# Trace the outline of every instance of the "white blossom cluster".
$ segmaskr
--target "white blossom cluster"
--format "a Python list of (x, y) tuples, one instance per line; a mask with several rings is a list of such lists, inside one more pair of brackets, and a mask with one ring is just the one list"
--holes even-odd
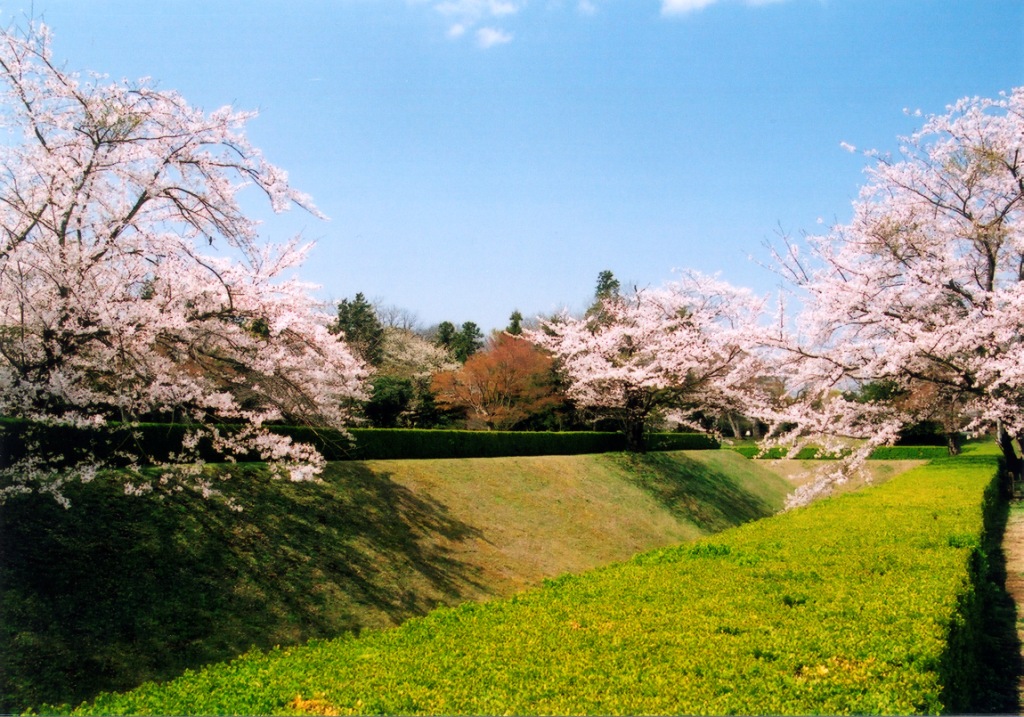
[(757, 324), (764, 303), (746, 290), (735, 288), (717, 279), (693, 272), (661, 288), (640, 290), (629, 296), (611, 296), (602, 300), (597, 310), (582, 318), (565, 314), (553, 320), (542, 322), (540, 328), (524, 333), (530, 340), (551, 351), (568, 381), (567, 395), (580, 407), (622, 420), (634, 439), (655, 411), (670, 410), (681, 420), (694, 413), (713, 414), (739, 401), (749, 403), (757, 392), (756, 379), (765, 368), (753, 351), (759, 331)]
[[(790, 405), (788, 418), (806, 435), (815, 433), (866, 438), (862, 452), (894, 439), (899, 428), (921, 419), (939, 420), (949, 432), (999, 430), (1010, 468), (1020, 475), (1020, 461), (1009, 440), (1024, 438), (1024, 191), (1024, 87), (994, 99), (967, 98), (951, 106), (945, 114), (928, 118), (918, 132), (904, 139), (900, 156), (894, 159), (876, 155), (850, 222), (809, 240), (811, 256), (803, 258), (792, 244), (780, 255), (780, 264), (803, 294), (804, 307), (794, 332), (779, 331), (773, 341), (791, 390), (803, 399)], [(844, 397), (845, 388), (883, 381), (900, 400), (865, 402)]]
[[(321, 461), (314, 450), (264, 430), (266, 422), (284, 419), (333, 426), (345, 425), (345, 406), (361, 396), (365, 367), (326, 329), (330, 318), (310, 295), (310, 286), (285, 276), (303, 260), (309, 248), (293, 241), (275, 247), (261, 243), (256, 224), (241, 211), (236, 194), (246, 184), (260, 189), (277, 212), (295, 205), (317, 212), (308, 197), (289, 187), (286, 173), (266, 161), (246, 140), (242, 130), (250, 115), (226, 107), (207, 114), (192, 107), (174, 92), (156, 90), (145, 81), (112, 83), (99, 76), (84, 77), (61, 70), (51, 60), (46, 27), (32, 26), (25, 32), (0, 32), (0, 125), (10, 140), (0, 145), (0, 415), (71, 424), (160, 419), (189, 424), (228, 454), (253, 454), (288, 468), (294, 479), (311, 478)], [(7, 490), (60, 480), (47, 460), (39, 456), (5, 470), (14, 482)], [(239, 432), (221, 432), (212, 426), (225, 421), (245, 424)], [(195, 460), (193, 439), (176, 460)]]

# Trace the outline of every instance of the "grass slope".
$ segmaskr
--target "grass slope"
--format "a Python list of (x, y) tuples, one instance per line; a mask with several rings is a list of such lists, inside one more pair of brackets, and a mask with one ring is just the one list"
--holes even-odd
[(666, 548), (577, 576), (565, 576), (505, 600), (439, 610), (394, 629), (265, 653), (256, 652), (161, 685), (149, 684), (127, 695), (105, 695), (83, 711), (98, 714), (281, 714), (405, 714), (733, 714), (928, 713), (982, 708), (1015, 709), (1013, 703), (981, 704), (982, 682), (995, 674), (982, 661), (995, 650), (984, 630), (982, 599), (987, 592), (986, 559), (999, 503), (993, 500), (997, 459), (983, 456), (941, 461), (912, 471), (877, 488), (821, 502), (807, 508), (739, 527), (700, 542)]
[(293, 484), (270, 479), (255, 465), (218, 472), (221, 489), (245, 508), (241, 513), (183, 492), (166, 498), (125, 496), (114, 479), (72, 488), (70, 511), (41, 496), (17, 496), (0, 507), (0, 684), (0, 713), (43, 703), (78, 702), (104, 690), (128, 689), (146, 680), (171, 678), (188, 668), (233, 657), (253, 647), (266, 648), (395, 624), (436, 607), (511, 594), (548, 577), (626, 559), (637, 552), (689, 539), (776, 512), (790, 487), (783, 479), (730, 451), (628, 455), (617, 454), (520, 458), (331, 463), (321, 484)]

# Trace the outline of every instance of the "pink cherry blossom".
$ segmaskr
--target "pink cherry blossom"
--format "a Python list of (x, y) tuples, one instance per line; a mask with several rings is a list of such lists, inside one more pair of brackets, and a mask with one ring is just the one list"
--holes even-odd
[(553, 320), (542, 321), (539, 329), (523, 332), (527, 338), (552, 352), (568, 382), (568, 396), (580, 407), (600, 416), (620, 420), (631, 448), (642, 448), (644, 431), (650, 419), (658, 413), (668, 413), (678, 421), (692, 422), (698, 413), (709, 417), (749, 399), (754, 380), (763, 366), (749, 350), (757, 333), (755, 324), (763, 303), (748, 292), (699, 273), (688, 273), (679, 281), (657, 289), (643, 289), (629, 296), (612, 296), (600, 302), (598, 310), (580, 318), (565, 314)]
[[(898, 158), (876, 156), (850, 222), (809, 240), (809, 257), (787, 250), (778, 252), (781, 266), (796, 286), (805, 307), (792, 331), (779, 331), (773, 341), (792, 390), (807, 399), (793, 405), (787, 418), (797, 423), (801, 434), (845, 435), (869, 440), (865, 448), (895, 439), (898, 429), (921, 419), (941, 419), (949, 432), (998, 430), (1009, 467), (1019, 476), (1022, 462), (1010, 439), (1024, 439), (1024, 226), (1024, 87), (993, 99), (965, 98), (950, 106), (945, 114), (927, 118), (919, 131), (903, 140)], [(865, 403), (847, 399), (842, 393), (865, 383), (886, 381), (902, 396), (901, 400)]]
[[(245, 138), (244, 125), (253, 116), (224, 107), (208, 114), (192, 107), (175, 92), (155, 89), (148, 81), (118, 82), (66, 72), (51, 60), (47, 28), (36, 24), (23, 31), (0, 31), (0, 129), (6, 136), (0, 147), (0, 415), (81, 425), (145, 419), (186, 423), (195, 429), (176, 460), (196, 462), (197, 435), (207, 435), (228, 455), (256, 454), (301, 478), (311, 477), (322, 460), (312, 449), (268, 432), (265, 425), (276, 420), (342, 427), (348, 418), (346, 406), (363, 395), (364, 366), (327, 328), (331, 316), (310, 296), (311, 286), (290, 277), (310, 248), (294, 240), (274, 247), (260, 241), (257, 223), (242, 212), (236, 195), (246, 185), (264, 194), (276, 212), (296, 205), (317, 214), (309, 199), (289, 186), (286, 173), (270, 164)], [(94, 463), (58, 473), (53, 467), (63, 457), (39, 454), (6, 470), (10, 493), (34, 486), (53, 491), (73, 475), (84, 478), (94, 474)], [(212, 426), (225, 421), (245, 425), (229, 435)]]

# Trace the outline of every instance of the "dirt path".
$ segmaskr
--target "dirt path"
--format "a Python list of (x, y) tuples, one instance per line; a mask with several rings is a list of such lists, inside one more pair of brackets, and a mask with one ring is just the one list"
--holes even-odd
[[(1024, 509), (1016, 507), (1010, 511), (1003, 539), (1003, 549), (1006, 561), (1006, 589), (1018, 607), (1018, 618), (1016, 624), (1018, 637), (1024, 645), (1024, 620), (1020, 617), (1024, 612)], [(1018, 696), (1024, 701), (1024, 675), (1018, 683)]]

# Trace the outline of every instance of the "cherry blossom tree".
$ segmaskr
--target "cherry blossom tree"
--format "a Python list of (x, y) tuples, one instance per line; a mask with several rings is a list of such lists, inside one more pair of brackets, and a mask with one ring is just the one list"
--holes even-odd
[(600, 309), (580, 318), (565, 314), (553, 320), (542, 321), (539, 329), (523, 332), (531, 340), (552, 352), (568, 383), (567, 394), (578, 407), (621, 422), (630, 449), (642, 451), (647, 423), (658, 411), (669, 411), (684, 423), (699, 413), (708, 416), (733, 407), (740, 396), (748, 406), (756, 401), (753, 378), (762, 371), (758, 357), (751, 349), (759, 331), (756, 324), (763, 303), (748, 292), (699, 273), (690, 273), (662, 288), (641, 290), (627, 296), (614, 292), (600, 299)]
[[(1024, 438), (1024, 184), (1024, 87), (993, 99), (969, 98), (958, 101), (943, 114), (926, 118), (920, 130), (904, 139), (898, 157), (876, 156), (850, 222), (809, 240), (810, 257), (803, 257), (792, 242), (779, 254), (780, 264), (803, 295), (804, 308), (792, 334), (780, 330), (775, 343), (784, 358), (790, 386), (808, 399), (795, 404), (791, 418), (804, 435), (815, 432), (869, 439), (865, 448), (894, 439), (902, 427), (926, 418), (975, 433), (996, 429), (1008, 466), (1019, 478), (1023, 464), (1012, 442)], [(886, 381), (900, 395), (932, 395), (933, 401), (853, 401), (842, 395), (852, 385)]]
[(458, 370), (460, 366), (451, 356), (448, 350), (436, 345), (413, 330), (415, 321), (407, 311), (395, 309), (388, 312), (396, 321), (389, 320), (389, 325), (385, 326), (382, 344), (382, 359), (372, 380), (373, 394), (364, 407), (365, 413), (373, 425), (381, 427), (431, 427), (437, 418), (433, 395), (430, 389), (432, 376), (439, 372)]
[[(23, 31), (12, 27), (0, 32), (0, 239), (0, 415), (83, 426), (156, 419), (189, 424), (193, 429), (176, 461), (193, 462), (201, 436), (226, 455), (253, 454), (282, 466), (295, 479), (312, 477), (321, 461), (313, 449), (268, 432), (266, 424), (277, 419), (340, 427), (347, 421), (345, 405), (362, 396), (363, 365), (328, 329), (331, 318), (310, 295), (310, 286), (288, 276), (302, 261), (310, 247), (293, 240), (277, 247), (260, 242), (257, 223), (242, 212), (236, 194), (246, 184), (263, 193), (277, 212), (295, 205), (317, 213), (310, 199), (288, 186), (287, 176), (247, 142), (242, 130), (252, 115), (225, 107), (205, 114), (173, 92), (157, 90), (148, 82), (111, 82), (101, 76), (70, 73), (54, 64), (48, 29), (35, 23)], [(93, 476), (99, 461), (86, 461), (67, 469), (65, 456), (38, 451), (6, 470), (6, 494), (37, 487), (58, 494), (62, 481)], [(128, 463), (148, 459), (128, 450)], [(224, 421), (238, 426), (230, 432), (216, 428)]]

